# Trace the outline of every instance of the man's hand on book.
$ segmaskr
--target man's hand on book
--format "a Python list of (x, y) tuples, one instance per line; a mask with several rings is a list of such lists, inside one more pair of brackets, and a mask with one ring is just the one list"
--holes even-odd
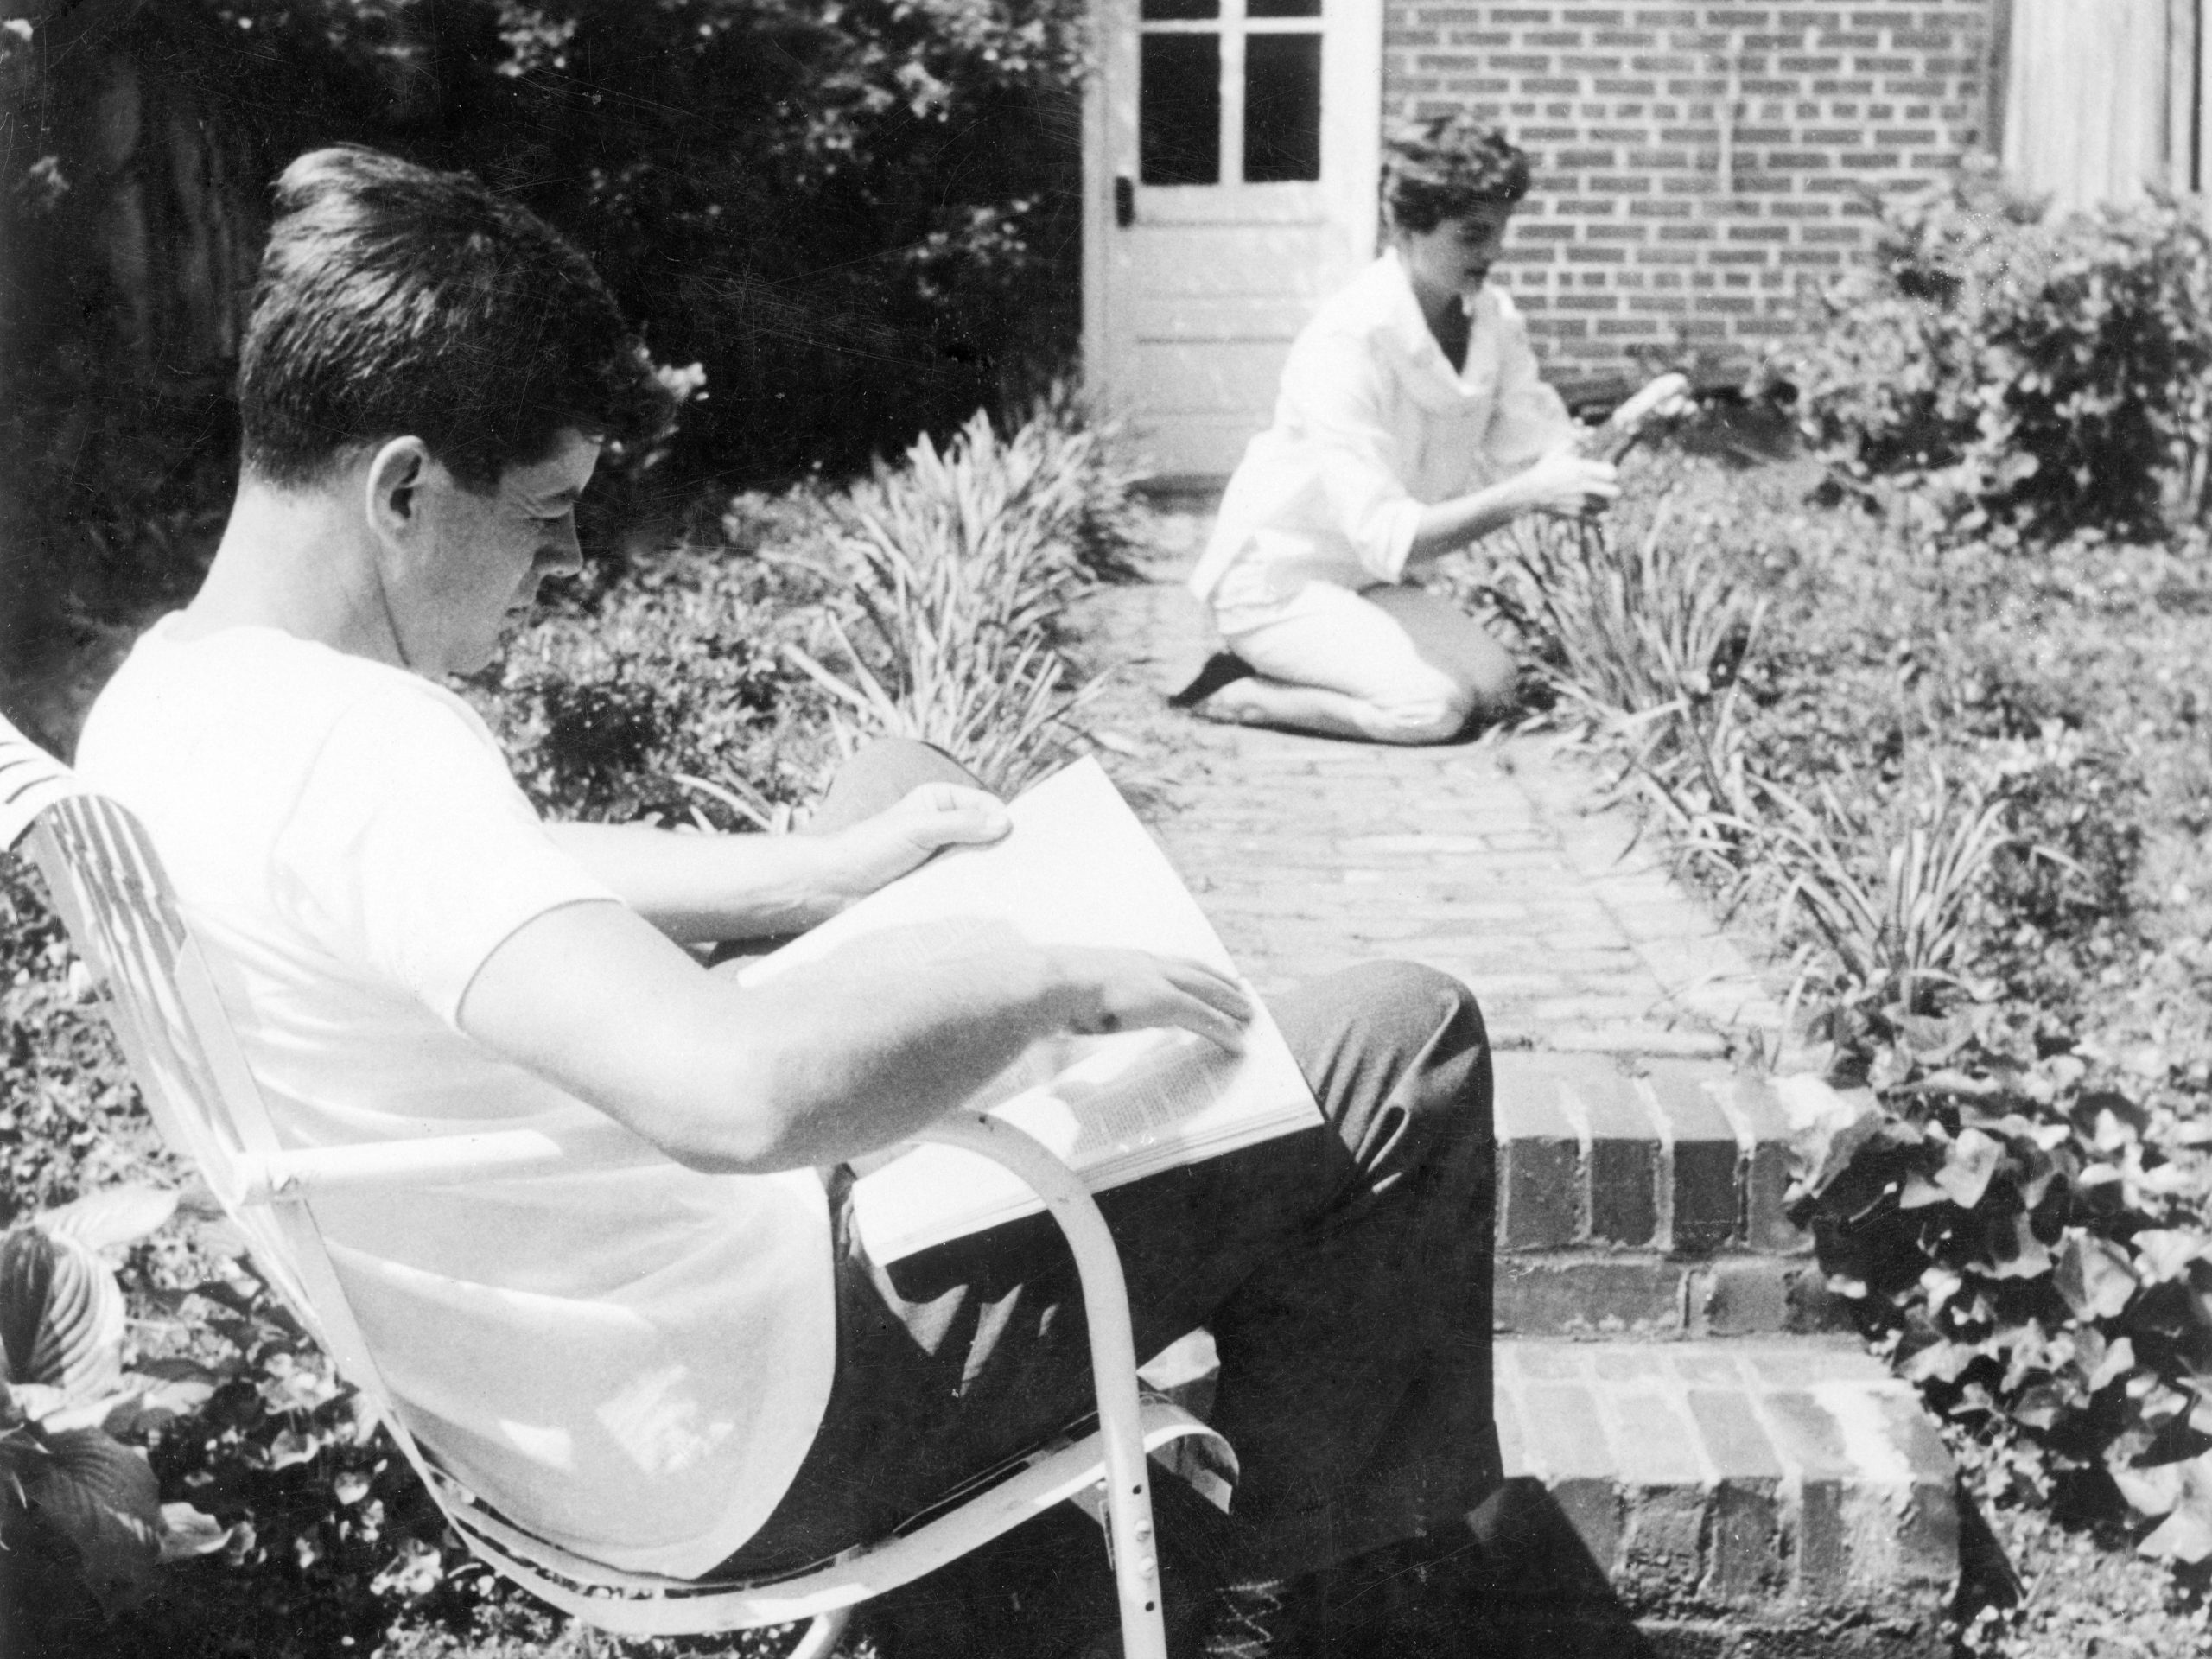
[(1132, 950), (1070, 946), (1055, 948), (1052, 954), (1055, 970), (1069, 991), (1072, 1005), (1066, 1028), (1078, 1034), (1095, 1035), (1125, 1030), (1173, 1027), (1192, 1031), (1232, 1054), (1243, 1052), (1244, 1030), (1253, 1014), (1251, 1001), (1235, 982), (1206, 965), (1192, 960)]
[(888, 809), (832, 836), (836, 849), (832, 913), (915, 868), (946, 846), (988, 843), (1003, 838), (1011, 825), (1003, 803), (984, 791), (950, 784), (932, 782), (916, 788)]

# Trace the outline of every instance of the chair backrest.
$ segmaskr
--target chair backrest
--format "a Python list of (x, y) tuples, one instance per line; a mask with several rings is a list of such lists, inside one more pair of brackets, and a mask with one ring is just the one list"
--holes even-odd
[(89, 788), (70, 770), (0, 718), (0, 848), (29, 856), (101, 994), (107, 1015), (158, 1129), (172, 1149), (191, 1159), (250, 1246), (258, 1270), (385, 1424), (456, 1530), (505, 1572), (557, 1600), (560, 1589), (538, 1579), (542, 1571), (571, 1582), (644, 1592), (679, 1586), (652, 1574), (620, 1572), (575, 1556), (496, 1516), (444, 1472), (412, 1437), (357, 1322), (307, 1199), (279, 1193), (267, 1202), (247, 1202), (259, 1171), (246, 1160), (281, 1152), (281, 1141), (225, 1012), (209, 963), (142, 824), (122, 805)]
[(251, 1176), (244, 1160), (280, 1151), (277, 1133), (224, 1012), (213, 973), (144, 830), (124, 807), (85, 786), (70, 770), (0, 719), (0, 847), (28, 855), (101, 994), (106, 1013), (157, 1128), (172, 1149), (191, 1159), (251, 1246), (257, 1266), (285, 1303), (414, 1454), (373, 1357), (353, 1319), (318, 1230), (304, 1202), (245, 1203)]

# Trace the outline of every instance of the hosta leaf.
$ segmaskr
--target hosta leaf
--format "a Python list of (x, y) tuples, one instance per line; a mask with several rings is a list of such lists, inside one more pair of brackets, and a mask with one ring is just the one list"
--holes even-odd
[(270, 1443), (269, 1450), (269, 1468), (279, 1470), (311, 1460), (321, 1452), (324, 1443), (321, 1437), (287, 1427), (279, 1433)]
[(2064, 1391), (2051, 1384), (2044, 1383), (2028, 1389), (2013, 1402), (2010, 1414), (2015, 1421), (2039, 1430), (2048, 1430), (2069, 1407)]
[(2153, 1518), (2168, 1514), (2182, 1498), (2183, 1465), (2176, 1462), (2147, 1467), (2109, 1466), (2107, 1471), (2126, 1500), (2137, 1512)]
[(2140, 1553), (2193, 1566), (2212, 1556), (2212, 1514), (2193, 1506), (2177, 1505), (2163, 1522), (2137, 1546)]
[(111, 1271), (87, 1245), (66, 1235), (50, 1238), (52, 1268), (36, 1337), (27, 1366), (16, 1373), (22, 1380), (59, 1388), (70, 1405), (85, 1405), (116, 1392), (119, 1382), (125, 1313), (122, 1294)]
[(43, 1313), (48, 1302), (54, 1268), (55, 1249), (51, 1240), (35, 1228), (20, 1225), (0, 1238), (0, 1355), (4, 1355), (8, 1382), (27, 1381)]
[(2004, 1154), (2004, 1143), (1978, 1128), (1966, 1128), (1948, 1149), (1942, 1167), (1934, 1176), (1935, 1182), (1961, 1208), (1971, 1210), (1980, 1204)]
[(1945, 1189), (1916, 1173), (1912, 1173), (1906, 1175), (1898, 1197), (1898, 1208), (1903, 1211), (1912, 1211), (1949, 1201), (1949, 1194)]
[(1900, 1369), (1900, 1374), (1910, 1382), (1922, 1382), (1935, 1379), (1951, 1383), (1983, 1353), (1980, 1345), (1960, 1342), (1937, 1341), (1917, 1351)]
[(124, 1379), (129, 1392), (111, 1407), (100, 1424), (110, 1434), (130, 1439), (162, 1427), (200, 1408), (213, 1394), (217, 1385), (213, 1380), (183, 1377), (168, 1380), (134, 1375)]
[(179, 1199), (177, 1192), (143, 1185), (125, 1185), (101, 1190), (43, 1214), (37, 1224), (51, 1235), (73, 1237), (94, 1250), (136, 1242), (165, 1224), (176, 1210)]
[(2132, 1338), (2122, 1338), (2107, 1346), (2088, 1372), (2088, 1385), (2093, 1393), (2133, 1370), (2136, 1363)]
[(159, 1493), (156, 1477), (144, 1459), (97, 1430), (79, 1430), (48, 1437), (51, 1456), (25, 1483), (29, 1500), (79, 1549), (86, 1586), (108, 1608), (124, 1605), (143, 1586), (158, 1560)]
[(2180, 1277), (2195, 1261), (2212, 1259), (2212, 1238), (2200, 1233), (2177, 1229), (2151, 1229), (2134, 1233), (2128, 1242), (2136, 1253), (2135, 1267), (2142, 1277), (2151, 1282), (2162, 1282)]
[(2054, 1261), (2050, 1249), (2034, 1234), (2029, 1216), (2021, 1211), (2012, 1217), (2012, 1252), (2010, 1256), (1993, 1262), (1986, 1270), (1991, 1277), (2001, 1279), (2037, 1277), (2050, 1270)]
[(186, 1502), (161, 1504), (159, 1513), (159, 1559), (164, 1562), (199, 1557), (221, 1550), (229, 1543), (233, 1530)]
[(2063, 1244), (2055, 1277), (2056, 1288), (2077, 1318), (2083, 1319), (2114, 1318), (2123, 1311), (2137, 1289), (2138, 1279), (2125, 1250), (2094, 1235), (2075, 1230)]

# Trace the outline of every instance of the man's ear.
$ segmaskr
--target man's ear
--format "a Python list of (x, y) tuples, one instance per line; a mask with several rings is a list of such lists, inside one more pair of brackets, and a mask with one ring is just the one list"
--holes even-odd
[(370, 524), (383, 537), (397, 539), (406, 537), (420, 529), (423, 490), (432, 461), (427, 447), (419, 437), (403, 436), (385, 442), (371, 459), (365, 478), (365, 505)]

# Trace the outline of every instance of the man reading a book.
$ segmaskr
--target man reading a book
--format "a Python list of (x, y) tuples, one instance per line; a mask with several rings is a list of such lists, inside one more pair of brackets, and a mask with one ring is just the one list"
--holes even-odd
[[(415, 1434), (458, 1478), (523, 1526), (610, 1565), (690, 1578), (798, 1567), (853, 1544), (1084, 1412), (1090, 1392), (1073, 1266), (1041, 1217), (879, 1265), (850, 1224), (848, 1162), (907, 1138), (1054, 1033), (1177, 1027), (1235, 1050), (1251, 1012), (1239, 987), (1203, 965), (1128, 950), (1040, 948), (1007, 931), (961, 938), (918, 974), (880, 949), (839, 950), (754, 987), (707, 970), (691, 946), (799, 931), (952, 845), (1002, 835), (1004, 810), (927, 750), (882, 747), (849, 767), (805, 835), (715, 836), (538, 819), (480, 719), (443, 682), (485, 665), (545, 578), (576, 567), (575, 506), (605, 444), (651, 432), (663, 405), (639, 347), (586, 260), (538, 219), (467, 178), (344, 147), (304, 155), (283, 173), (240, 365), (243, 477), (222, 541), (200, 594), (148, 631), (101, 696), (82, 736), (80, 769), (144, 820), (203, 938), (255, 1077), (292, 1144), (329, 1147), (486, 1128), (614, 1123), (663, 1154), (636, 1166), (318, 1202), (350, 1298)], [(1294, 1652), (1298, 1584), (1313, 1569), (1458, 1516), (1498, 1478), (1489, 1410), (1490, 1071), (1481, 1020), (1464, 988), (1423, 969), (1381, 964), (1287, 995), (1274, 1010), (1329, 1125), (1143, 1179), (1101, 1198), (1125, 1259), (1141, 1348), (1207, 1326), (1222, 1356), (1216, 1417), (1243, 1464), (1213, 1580), (1192, 1597), (1192, 1652)]]

